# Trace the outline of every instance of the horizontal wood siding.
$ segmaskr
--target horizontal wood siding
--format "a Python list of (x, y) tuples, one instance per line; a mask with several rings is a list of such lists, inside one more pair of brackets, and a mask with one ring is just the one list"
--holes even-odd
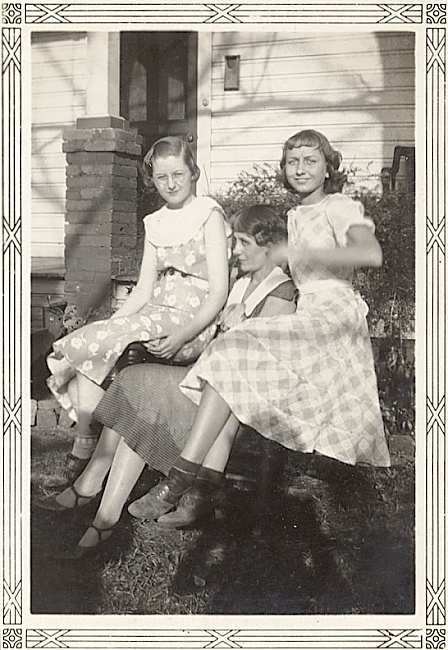
[(77, 117), (85, 114), (86, 99), (85, 95), (86, 79), (86, 33), (50, 33), (34, 33), (32, 41), (32, 197), (32, 257), (43, 257), (64, 258), (65, 194), (65, 155), (62, 151), (62, 134), (65, 129), (75, 127)]
[[(240, 170), (250, 170), (253, 164), (265, 162), (278, 165), (282, 144), (290, 136), (303, 128), (315, 128), (322, 131), (343, 154), (345, 166), (354, 172), (357, 186), (379, 187), (379, 174), (382, 167), (391, 164), (395, 145), (414, 145), (415, 82), (414, 73), (414, 35), (410, 33), (375, 32), (340, 34), (220, 32), (213, 35), (212, 76), (211, 190), (216, 190), (227, 181), (232, 181)], [(240, 55), (240, 90), (224, 91), (225, 55)]]

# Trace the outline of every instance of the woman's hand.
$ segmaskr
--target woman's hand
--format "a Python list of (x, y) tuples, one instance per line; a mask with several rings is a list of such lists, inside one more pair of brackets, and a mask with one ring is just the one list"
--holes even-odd
[(145, 343), (145, 346), (152, 355), (159, 358), (169, 359), (175, 356), (185, 343), (184, 338), (178, 334), (173, 334), (156, 340), (150, 341)]

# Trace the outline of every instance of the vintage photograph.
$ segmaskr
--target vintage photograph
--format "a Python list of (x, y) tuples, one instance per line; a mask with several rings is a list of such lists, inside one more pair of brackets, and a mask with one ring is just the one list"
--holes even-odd
[(444, 413), (446, 377), (445, 238), (446, 168), (446, 5), (308, 4), (81, 4), (2, 4), (3, 417), (3, 647), (128, 648), (416, 648), (445, 647), (446, 455)]
[(412, 32), (160, 31), (87, 32), (39, 31), (31, 35), (32, 124), (31, 233), (32, 399), (31, 612), (41, 614), (411, 614), (415, 606), (414, 534), (415, 36)]

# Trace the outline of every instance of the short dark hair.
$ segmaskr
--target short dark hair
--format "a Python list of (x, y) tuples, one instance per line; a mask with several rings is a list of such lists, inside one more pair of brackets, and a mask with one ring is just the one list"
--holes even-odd
[(180, 137), (172, 136), (167, 136), (156, 141), (148, 151), (143, 160), (143, 179), (146, 186), (153, 186), (153, 172), (152, 161), (157, 158), (165, 158), (171, 156), (178, 157), (182, 157), (184, 163), (190, 171), (193, 177), (193, 181), (197, 181), (200, 175), (200, 170), (195, 160), (191, 149), (188, 143)]
[(285, 175), (286, 156), (288, 151), (301, 146), (317, 147), (325, 157), (327, 170), (329, 177), (325, 179), (324, 186), (324, 192), (328, 194), (340, 192), (347, 179), (347, 175), (344, 170), (338, 171), (342, 161), (342, 155), (332, 147), (327, 138), (321, 133), (312, 129), (307, 129), (299, 132), (289, 138), (283, 146), (282, 157), (280, 162), (281, 174), (280, 179), (287, 190), (293, 193), (298, 193), (288, 182)]
[(259, 246), (265, 246), (271, 243), (277, 243), (287, 238), (287, 227), (286, 222), (270, 205), (259, 204), (242, 209), (236, 216), (232, 224), (234, 232), (240, 232), (251, 236)]

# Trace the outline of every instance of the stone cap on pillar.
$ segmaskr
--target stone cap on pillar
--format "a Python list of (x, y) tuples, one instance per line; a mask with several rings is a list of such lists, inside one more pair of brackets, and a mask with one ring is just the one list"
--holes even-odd
[(129, 131), (130, 127), (129, 122), (123, 118), (118, 116), (107, 115), (105, 116), (84, 116), (78, 118), (76, 124), (78, 129), (101, 128), (114, 128)]

